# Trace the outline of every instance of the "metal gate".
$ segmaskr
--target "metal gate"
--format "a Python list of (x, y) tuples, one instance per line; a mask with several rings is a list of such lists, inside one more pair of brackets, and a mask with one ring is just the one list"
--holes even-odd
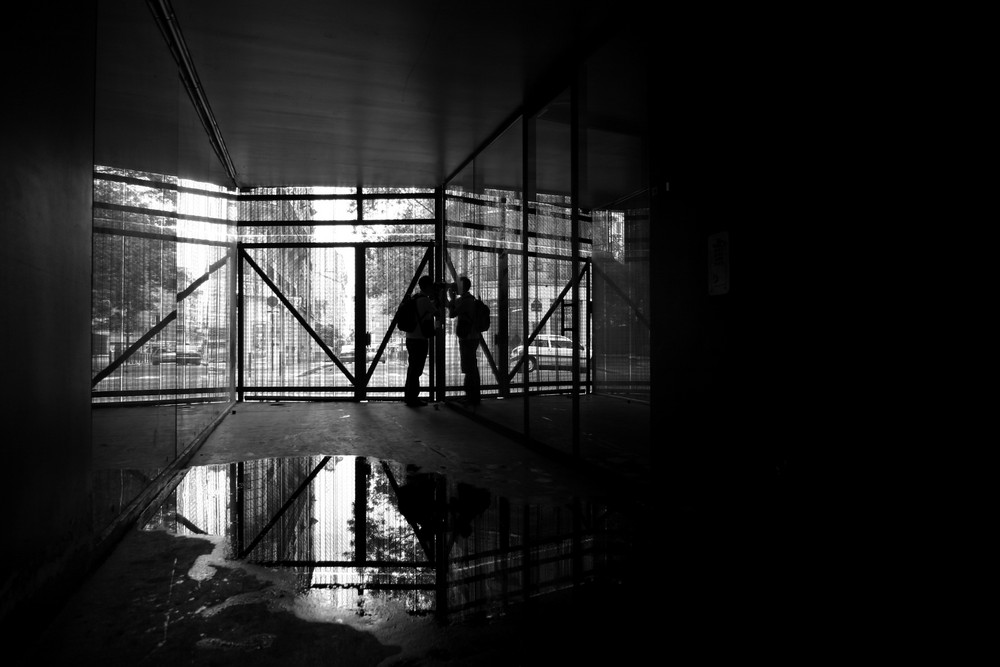
[[(433, 264), (433, 244), (429, 242), (376, 242), (368, 243), (338, 243), (240, 244), (238, 250), (238, 391), (240, 400), (358, 400), (401, 399), (406, 373), (405, 335), (396, 328), (395, 315), (400, 301), (414, 290), (420, 276), (428, 274)], [(422, 386), (433, 386), (433, 357), (425, 368)]]

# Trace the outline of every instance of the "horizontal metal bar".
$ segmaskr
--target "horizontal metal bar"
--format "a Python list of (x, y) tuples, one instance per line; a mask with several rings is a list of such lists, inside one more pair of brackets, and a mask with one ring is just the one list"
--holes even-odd
[(361, 246), (368, 247), (433, 247), (433, 241), (408, 240), (408, 241), (364, 242), (312, 242), (256, 243), (240, 242), (237, 246), (242, 249), (249, 248), (330, 248), (343, 247), (348, 248)]
[(112, 236), (136, 238), (141, 238), (179, 244), (192, 244), (217, 247), (229, 247), (233, 245), (233, 241), (222, 241), (198, 239), (190, 237), (180, 237), (170, 234), (120, 229), (105, 227), (94, 227), (93, 231), (98, 234), (102, 234)]
[(238, 228), (253, 227), (285, 227), (289, 226), (304, 227), (351, 226), (394, 225), (402, 226), (407, 225), (434, 225), (436, 221), (432, 218), (419, 218), (415, 219), (366, 219), (336, 220), (325, 219), (309, 220), (262, 220), (244, 219), (236, 223)]
[(300, 201), (353, 200), (403, 199), (425, 199), (434, 197), (434, 190), (423, 193), (404, 192), (400, 193), (366, 193), (362, 192), (344, 193), (308, 193), (298, 194), (294, 193), (284, 194), (240, 194), (236, 196), (237, 201)]
[(292, 559), (276, 559), (274, 560), (253, 560), (253, 564), (269, 567), (283, 567), (350, 568), (356, 572), (357, 568), (391, 568), (410, 569), (423, 568), (431, 570), (428, 574), (433, 575), (434, 563), (423, 561), (355, 560), (314, 560)]
[(231, 224), (232, 221), (222, 218), (184, 214), (173, 211), (159, 209), (139, 207), (127, 205), (95, 201), (93, 205), (95, 209), (106, 210), (112, 210), (121, 212), (134, 213), (138, 215), (162, 217), (181, 220), (194, 221), (215, 224)]

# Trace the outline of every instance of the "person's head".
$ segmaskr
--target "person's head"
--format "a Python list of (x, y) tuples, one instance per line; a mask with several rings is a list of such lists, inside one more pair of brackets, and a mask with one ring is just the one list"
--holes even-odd
[(471, 281), (467, 276), (463, 275), (459, 277), (458, 283), (460, 287), (461, 294), (468, 293), (471, 288)]
[(424, 275), (419, 279), (418, 284), (420, 290), (425, 293), (429, 294), (433, 292), (434, 286), (434, 281), (430, 275)]

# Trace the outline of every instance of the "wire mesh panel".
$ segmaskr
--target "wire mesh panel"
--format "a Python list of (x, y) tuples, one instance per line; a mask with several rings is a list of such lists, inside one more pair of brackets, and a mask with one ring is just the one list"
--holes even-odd
[[(244, 390), (256, 390), (256, 397), (283, 397), (291, 391), (301, 395), (328, 395), (327, 390), (335, 388), (349, 393), (355, 387), (345, 352), (353, 339), (355, 299), (353, 282), (355, 260), (352, 248), (270, 247), (245, 249), (242, 286), (242, 319), (243, 341), (242, 374)], [(343, 368), (333, 358), (340, 360)]]
[[(96, 401), (126, 401), (138, 392), (176, 388), (175, 366), (159, 366), (159, 359), (152, 353), (159, 347), (155, 341), (142, 342), (143, 337), (161, 323), (171, 324), (176, 314), (176, 242), (166, 240), (130, 237), (123, 234), (97, 233), (93, 240), (94, 266), (94, 321), (92, 363)], [(136, 344), (141, 346), (131, 354), (127, 352)], [(163, 332), (164, 337), (173, 333)]]
[(603, 371), (599, 386), (602, 392), (650, 399), (650, 322), (648, 308), (650, 302), (649, 267), (649, 225), (648, 208), (594, 212), (594, 299), (601, 306), (594, 316), (594, 333), (597, 364)]
[[(520, 238), (520, 204), (510, 191), (491, 190), (481, 194), (471, 194), (456, 189), (448, 191), (446, 201), (446, 222), (447, 254), (445, 260), (447, 281), (453, 282), (463, 275), (470, 279), (472, 293), (488, 305), (491, 311), (491, 327), (484, 334), (478, 360), (483, 396), (508, 395), (509, 353), (521, 338), (520, 330), (522, 326), (519, 315), (520, 282), (518, 276)], [(449, 324), (446, 352), (447, 384), (450, 395), (460, 395), (463, 382), (457, 340), (454, 335), (455, 323)]]
[[(428, 266), (428, 248), (420, 246), (387, 244), (374, 246), (338, 246), (334, 247), (294, 246), (245, 248), (243, 280), (243, 388), (255, 398), (354, 396), (362, 392), (378, 397), (401, 397), (406, 371), (405, 335), (393, 327), (396, 310), (401, 300), (416, 281), (418, 269)], [(363, 273), (357, 262), (364, 263)], [(359, 275), (365, 282), (358, 284)]]
[(221, 354), (230, 344), (230, 249), (233, 237), (228, 196), (218, 188), (140, 172), (98, 168), (95, 179), (92, 362), (94, 373), (94, 401), (104, 403), (166, 400), (181, 397), (185, 400), (224, 400), (229, 396), (228, 359)]
[(406, 366), (405, 338), (391, 326), (400, 301), (415, 282), (418, 271), (430, 272), (427, 250), (434, 240), (434, 193), (393, 189), (346, 189), (272, 188), (251, 190), (240, 195), (241, 235), (246, 263), (242, 274), (243, 320), (242, 389), (246, 400), (285, 398), (397, 398), (402, 395)]
[(455, 541), (450, 555), (448, 608), (451, 615), (458, 617), (472, 613), (490, 615), (501, 613), (521, 596), (521, 554), (510, 546), (510, 507), (503, 499), (493, 498), (483, 511), (470, 518), (454, 522), (452, 528)]
[(570, 587), (577, 576), (575, 560), (577, 545), (572, 511), (566, 508), (534, 506), (529, 508), (528, 524), (531, 534), (529, 538), (530, 549), (530, 595), (539, 595)]
[[(418, 220), (432, 223), (435, 219), (435, 205), (432, 191), (407, 189), (407, 190), (383, 188), (366, 188), (363, 192), (364, 197), (361, 218), (368, 224), (381, 220), (399, 221), (404, 220)], [(392, 222), (394, 227), (398, 226), (396, 222)]]
[[(365, 362), (361, 370), (368, 375), (366, 393), (368, 397), (397, 398), (402, 397), (402, 389), (405, 383), (407, 365), (406, 334), (394, 325), (395, 314), (404, 296), (417, 290), (415, 284), (420, 275), (429, 275), (431, 264), (428, 248), (421, 246), (379, 245), (364, 248), (365, 274), (364, 342)], [(431, 365), (427, 363), (420, 381), (423, 387), (429, 386)]]
[[(529, 253), (526, 270), (527, 329), (519, 359), (511, 359), (522, 364), (520, 371), (528, 375), (523, 380), (529, 390), (549, 391), (555, 389), (567, 391), (572, 390), (574, 359), (579, 363), (582, 391), (586, 394), (590, 355), (588, 291), (589, 277), (586, 260), (589, 255), (589, 247), (578, 238), (578, 262), (573, 261), (573, 233), (568, 202), (560, 197), (547, 197), (552, 201), (535, 203), (528, 217), (529, 234), (528, 239)], [(573, 304), (574, 286), (578, 295), (577, 304)]]
[(226, 535), (231, 517), (231, 484), (230, 465), (196, 467), (189, 470), (176, 488), (172, 530), (182, 535), (199, 534)]
[(570, 506), (527, 505), (507, 502), (504, 498), (495, 498), (483, 512), (477, 514), (462, 531), (459, 524), (457, 537), (450, 555), (448, 611), (454, 617), (476, 614), (494, 615), (528, 599), (599, 579), (613, 581), (623, 573), (608, 565), (618, 557), (609, 547), (614, 536), (614, 527), (608, 527), (607, 508), (596, 503), (580, 501)]
[(311, 483), (317, 467), (324, 464), (322, 457), (302, 457), (298, 458), (251, 460), (241, 464), (241, 478), (238, 482), (242, 493), (237, 518), (240, 523), (242, 539), (233, 543), (233, 555), (254, 562), (293, 561), (311, 561), (313, 557), (312, 509), (314, 504), (315, 490)]
[(98, 169), (95, 185), (92, 291), (92, 364), (96, 402), (120, 402), (141, 391), (175, 388), (174, 368), (151, 369), (150, 346), (133, 349), (158, 324), (172, 319), (175, 315), (177, 290), (176, 191), (160, 181), (141, 174)]
[[(480, 377), (484, 379), (484, 393), (504, 395), (523, 391), (570, 392), (577, 378), (584, 393), (588, 390), (591, 369), (589, 331), (589, 239), (579, 233), (574, 247), (567, 199), (549, 196), (534, 204), (529, 215), (528, 254), (525, 261), (520, 203), (510, 192), (490, 191), (476, 195), (454, 190), (447, 191), (446, 224), (447, 250), (446, 265), (452, 276), (467, 275), (472, 282), (472, 291), (491, 306), (493, 324), (484, 338), (485, 348), (480, 356)], [(460, 393), (462, 380), (458, 360), (457, 343), (452, 335), (447, 348), (448, 388), (452, 394)], [(573, 376), (573, 357), (580, 359), (580, 376)], [(573, 288), (577, 284), (579, 298), (574, 311)], [(584, 221), (579, 228), (589, 232), (589, 224)], [(579, 332), (579, 343), (573, 344), (574, 332)], [(574, 248), (579, 258), (574, 266)]]

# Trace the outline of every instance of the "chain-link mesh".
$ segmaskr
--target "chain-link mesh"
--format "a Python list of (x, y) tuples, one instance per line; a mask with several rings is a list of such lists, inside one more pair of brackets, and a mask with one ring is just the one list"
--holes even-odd
[(650, 392), (650, 339), (651, 325), (648, 307), (650, 300), (650, 240), (648, 208), (619, 210), (594, 213), (594, 236), (595, 256), (594, 301), (601, 306), (594, 315), (594, 332), (596, 363), (605, 371), (600, 387), (604, 393), (628, 395), (648, 400)]
[(235, 235), (229, 221), (230, 203), (221, 189), (143, 173), (98, 168), (95, 183), (93, 255), (92, 344), (93, 394), (96, 403), (116, 403), (164, 400), (183, 395), (186, 400), (224, 400), (230, 393), (228, 352), (230, 347), (231, 245)]

